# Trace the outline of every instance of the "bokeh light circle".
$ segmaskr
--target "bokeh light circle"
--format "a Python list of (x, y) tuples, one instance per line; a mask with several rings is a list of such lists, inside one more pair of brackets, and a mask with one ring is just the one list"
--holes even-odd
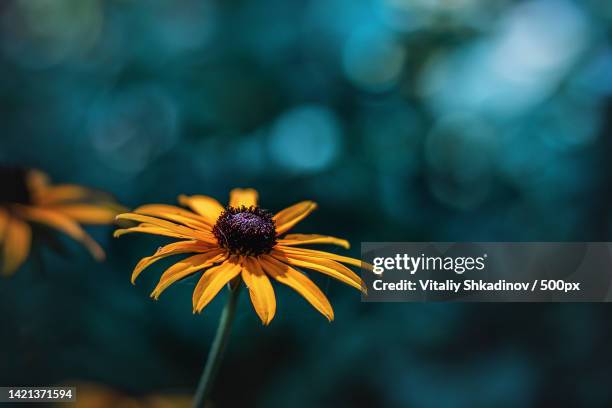
[(333, 112), (324, 106), (318, 105), (304, 105), (288, 111), (281, 116), (273, 126), (270, 135), (269, 146), (272, 157), (277, 163), (286, 168), (296, 172), (317, 172), (329, 166), (337, 156), (341, 143), (341, 129)]

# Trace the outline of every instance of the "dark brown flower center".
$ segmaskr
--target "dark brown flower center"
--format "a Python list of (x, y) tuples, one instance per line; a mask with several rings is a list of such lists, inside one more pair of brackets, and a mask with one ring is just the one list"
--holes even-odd
[(239, 208), (229, 207), (221, 214), (213, 228), (213, 232), (220, 246), (227, 249), (231, 254), (254, 256), (269, 253), (276, 244), (276, 232), (275, 223), (270, 212), (258, 207), (247, 207), (243, 206)]
[(31, 201), (30, 193), (26, 182), (27, 170), (21, 168), (0, 166), (0, 204), (14, 203), (25, 204), (29, 204)]

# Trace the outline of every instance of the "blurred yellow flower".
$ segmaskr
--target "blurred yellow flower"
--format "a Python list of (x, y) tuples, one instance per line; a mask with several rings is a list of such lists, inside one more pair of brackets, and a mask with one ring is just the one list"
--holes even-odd
[(176, 263), (163, 273), (151, 296), (157, 299), (163, 291), (173, 283), (199, 271), (206, 270), (199, 280), (193, 293), (193, 312), (201, 312), (226, 284), (241, 278), (246, 284), (254, 308), (264, 325), (271, 323), (276, 311), (276, 299), (269, 277), (294, 289), (330, 321), (334, 318), (333, 309), (324, 293), (304, 274), (298, 271), (295, 267), (313, 270), (327, 275), (360, 290), (363, 286), (361, 278), (341, 263), (360, 267), (360, 260), (320, 251), (297, 247), (309, 244), (333, 244), (349, 249), (349, 243), (345, 240), (328, 236), (308, 234), (284, 234), (309, 215), (317, 206), (311, 201), (300, 202), (273, 215), (258, 206), (258, 193), (252, 189), (235, 189), (231, 191), (229, 206), (224, 207), (215, 199), (205, 196), (179, 196), (179, 202), (191, 210), (169, 205), (157, 204), (145, 205), (129, 213), (119, 215), (116, 219), (136, 221), (139, 225), (115, 231), (115, 236), (136, 232), (172, 237), (181, 240), (162, 247), (153, 255), (142, 259), (135, 268), (132, 275), (132, 284), (144, 269), (160, 259), (176, 254), (195, 254)]
[(0, 167), (0, 179), (2, 183), (0, 189), (0, 245), (2, 262), (0, 266), (1, 273), (6, 276), (12, 275), (25, 261), (30, 251), (32, 239), (32, 225), (40, 224), (62, 232), (84, 245), (98, 261), (104, 258), (104, 251), (78, 224), (109, 224), (113, 222), (115, 215), (123, 210), (109, 195), (85, 188), (77, 185), (65, 184), (52, 185), (47, 175), (37, 170), (29, 170), (11, 167)]
[[(148, 395), (140, 397), (133, 397), (105, 386), (91, 383), (82, 383), (76, 385), (76, 402), (73, 407), (80, 408), (183, 408), (187, 408), (191, 406), (191, 398), (185, 395), (161, 394)], [(57, 407), (65, 407), (68, 405), (65, 402), (56, 404)]]

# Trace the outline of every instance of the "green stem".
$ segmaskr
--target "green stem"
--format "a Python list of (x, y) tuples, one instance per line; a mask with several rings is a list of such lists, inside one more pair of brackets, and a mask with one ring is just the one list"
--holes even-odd
[(193, 403), (193, 408), (204, 408), (206, 401), (210, 394), (216, 376), (220, 367), (222, 358), (229, 339), (231, 328), (242, 283), (241, 281), (233, 290), (230, 286), (227, 302), (222, 312), (216, 334), (211, 347), (202, 375), (200, 379), (194, 396)]

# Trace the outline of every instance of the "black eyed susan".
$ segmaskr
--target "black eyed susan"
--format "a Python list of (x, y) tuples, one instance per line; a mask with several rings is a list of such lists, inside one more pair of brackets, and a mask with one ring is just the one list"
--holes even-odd
[(77, 185), (65, 184), (52, 185), (46, 174), (39, 171), (10, 167), (0, 167), (0, 229), (1, 271), (4, 276), (12, 275), (25, 261), (30, 251), (34, 228), (42, 226), (61, 231), (82, 244), (89, 250), (95, 259), (100, 260), (104, 258), (104, 251), (82, 228), (79, 224), (110, 224), (121, 209), (110, 196)]
[(205, 407), (225, 348), (227, 344), (242, 279), (247, 287), (253, 307), (265, 326), (271, 322), (276, 312), (276, 299), (270, 278), (293, 288), (329, 320), (333, 320), (333, 310), (327, 298), (307, 276), (295, 268), (301, 268), (320, 272), (358, 289), (363, 287), (361, 279), (350, 269), (342, 264), (362, 266), (359, 260), (330, 253), (299, 247), (310, 244), (332, 244), (347, 248), (350, 244), (345, 240), (328, 236), (311, 234), (286, 234), (289, 230), (311, 213), (317, 207), (313, 201), (304, 201), (287, 208), (274, 215), (258, 206), (258, 193), (252, 189), (233, 189), (230, 194), (229, 206), (225, 207), (214, 199), (206, 196), (179, 196), (179, 202), (190, 210), (170, 205), (154, 204), (139, 207), (134, 212), (119, 215), (117, 219), (137, 222), (135, 226), (116, 230), (115, 236), (136, 232), (165, 236), (180, 240), (162, 247), (153, 255), (142, 259), (136, 266), (132, 274), (132, 283), (145, 268), (165, 257), (182, 254), (189, 256), (174, 264), (163, 273), (151, 296), (157, 299), (163, 291), (175, 282), (200, 271), (204, 271), (194, 289), (192, 298), (194, 313), (202, 311), (227, 283), (231, 283), (228, 300), (221, 316), (218, 328), (194, 397), (194, 407)]
[(163, 273), (151, 296), (157, 299), (163, 291), (175, 282), (200, 271), (204, 271), (193, 292), (193, 312), (201, 312), (227, 283), (243, 280), (248, 290), (254, 309), (265, 326), (271, 322), (276, 312), (276, 299), (270, 278), (290, 287), (300, 294), (330, 321), (334, 318), (333, 310), (326, 296), (307, 276), (295, 268), (301, 268), (322, 273), (360, 290), (363, 286), (360, 277), (343, 264), (361, 267), (361, 260), (325, 252), (299, 247), (311, 244), (331, 244), (349, 248), (349, 243), (345, 240), (324, 235), (306, 234), (285, 234), (292, 228), (311, 213), (317, 206), (313, 201), (303, 201), (274, 214), (267, 211), (258, 206), (258, 193), (252, 189), (235, 189), (231, 191), (229, 205), (225, 208), (215, 199), (205, 196), (180, 196), (178, 202), (189, 209), (159, 204), (144, 205), (131, 213), (121, 214), (116, 218), (137, 222), (137, 226), (116, 230), (115, 236), (136, 232), (152, 234), (175, 238), (181, 240), (162, 247), (153, 255), (142, 259), (136, 266), (132, 275), (132, 283), (144, 269), (160, 259), (173, 255), (192, 254), (173, 265)]
[[(190, 396), (181, 394), (162, 394), (158, 393), (138, 396), (129, 395), (122, 391), (111, 388), (105, 385), (93, 383), (84, 382), (69, 385), (75, 387), (78, 393), (78, 397), (70, 406), (76, 408), (183, 408), (191, 408)], [(51, 406), (55, 408), (66, 408), (66, 402), (63, 401)]]

